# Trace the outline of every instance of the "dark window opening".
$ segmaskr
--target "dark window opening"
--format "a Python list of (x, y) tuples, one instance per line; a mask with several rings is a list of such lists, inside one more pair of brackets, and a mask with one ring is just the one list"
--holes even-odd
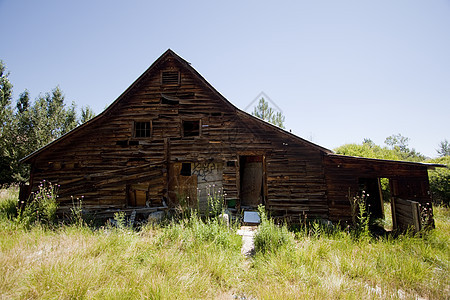
[(131, 157), (133, 158), (129, 158), (128, 161), (131, 162), (138, 162), (145, 161), (145, 158), (137, 157)]
[(150, 137), (151, 133), (151, 122), (135, 122), (135, 132), (134, 136), (137, 138), (139, 138)]
[(236, 166), (236, 162), (234, 161), (227, 161), (227, 167), (235, 167)]
[(180, 173), (181, 176), (191, 176), (191, 163), (182, 163), (182, 167)]
[(199, 120), (191, 121), (185, 121), (187, 120), (183, 121), (183, 137), (188, 137), (199, 136), (200, 134), (200, 122)]
[(163, 71), (161, 77), (161, 81), (163, 85), (179, 85), (180, 83), (180, 73), (177, 71)]
[(161, 104), (173, 105), (177, 105), (179, 104), (179, 100), (171, 99), (170, 99), (167, 97), (161, 97)]

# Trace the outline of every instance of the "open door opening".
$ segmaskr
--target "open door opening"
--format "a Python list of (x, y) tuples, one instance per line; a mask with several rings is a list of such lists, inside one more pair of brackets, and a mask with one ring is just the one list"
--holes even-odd
[(241, 207), (256, 207), (264, 202), (264, 186), (263, 155), (252, 155), (250, 156), (240, 156), (240, 170), (240, 193)]
[(380, 219), (384, 219), (384, 207), (382, 191), (381, 187), (380, 178), (360, 178), (358, 182), (360, 192), (365, 191), (366, 195), (368, 195), (366, 199), (366, 206), (367, 211), (370, 215), (371, 220)]

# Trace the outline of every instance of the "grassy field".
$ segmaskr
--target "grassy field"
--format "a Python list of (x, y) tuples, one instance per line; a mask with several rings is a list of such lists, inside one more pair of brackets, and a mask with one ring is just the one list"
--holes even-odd
[(25, 227), (11, 217), (14, 213), (11, 205), (17, 197), (17, 190), (1, 190), (0, 198), (0, 299), (70, 299), (74, 298), (89, 299), (278, 299), (360, 299), (450, 299), (449, 269), (450, 253), (450, 214), (447, 208), (435, 208), (436, 229), (422, 236), (403, 235), (396, 238), (366, 238), (356, 239), (346, 232), (339, 230), (329, 230), (316, 224), (313, 228), (291, 232), (273, 225), (270, 221), (265, 223), (259, 238), (272, 246), (259, 246), (254, 257), (244, 257), (241, 253), (241, 237), (236, 234), (236, 227), (227, 228), (214, 219), (204, 222), (194, 215), (189, 218), (163, 226), (147, 226), (138, 231), (105, 227), (94, 229), (84, 226), (76, 225), (41, 226)]

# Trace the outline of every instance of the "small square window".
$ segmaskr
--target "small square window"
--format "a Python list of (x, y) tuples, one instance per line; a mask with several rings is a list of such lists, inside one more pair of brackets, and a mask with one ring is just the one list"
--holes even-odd
[(134, 137), (139, 138), (143, 138), (152, 136), (151, 135), (151, 122), (147, 121), (149, 122), (135, 122), (134, 131)]
[(200, 134), (200, 121), (198, 120), (184, 120), (183, 123), (183, 137), (190, 137), (199, 136)]

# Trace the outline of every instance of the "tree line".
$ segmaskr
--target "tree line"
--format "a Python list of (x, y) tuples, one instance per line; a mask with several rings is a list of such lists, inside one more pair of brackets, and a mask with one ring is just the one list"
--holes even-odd
[(18, 163), (21, 159), (56, 139), (95, 116), (93, 110), (88, 106), (81, 108), (81, 115), (77, 114), (76, 106), (74, 102), (69, 105), (66, 104), (64, 93), (59, 86), (55, 87), (52, 91), (39, 95), (33, 102), (27, 89), (21, 93), (16, 101), (13, 101), (13, 85), (9, 79), (9, 73), (4, 63), (0, 59), (0, 185), (22, 182), (27, 181), (29, 174), (28, 166)]

